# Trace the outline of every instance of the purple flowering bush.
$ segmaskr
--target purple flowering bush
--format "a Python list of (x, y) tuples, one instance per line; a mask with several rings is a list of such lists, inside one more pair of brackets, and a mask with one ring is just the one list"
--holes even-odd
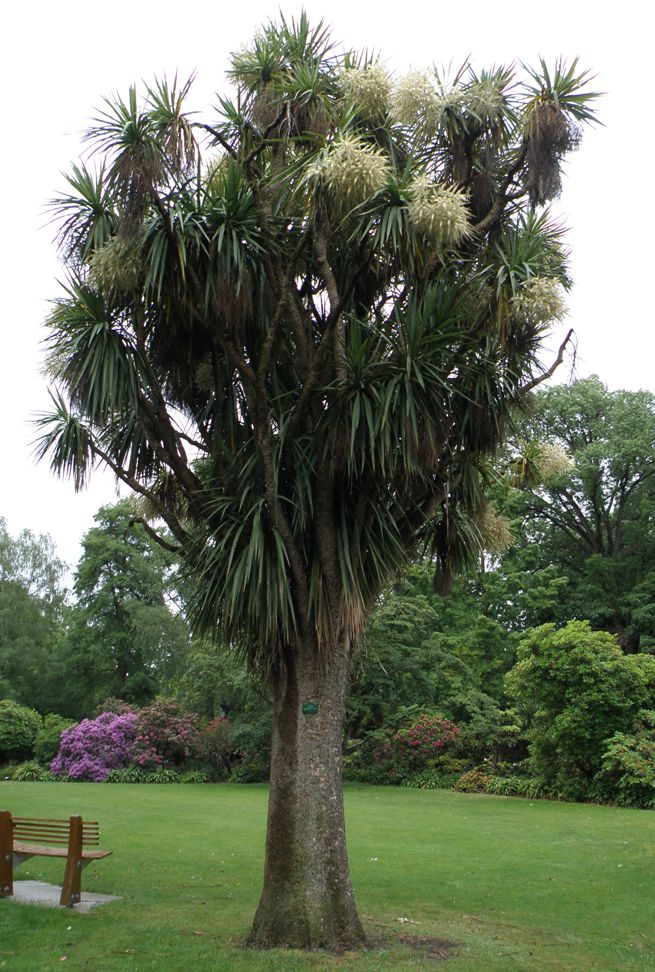
[(51, 770), (57, 776), (80, 781), (101, 782), (105, 780), (111, 770), (128, 766), (131, 762), (136, 734), (136, 715), (132, 712), (118, 714), (111, 712), (105, 712), (94, 719), (86, 719), (77, 725), (62, 731), (59, 752), (51, 764)]

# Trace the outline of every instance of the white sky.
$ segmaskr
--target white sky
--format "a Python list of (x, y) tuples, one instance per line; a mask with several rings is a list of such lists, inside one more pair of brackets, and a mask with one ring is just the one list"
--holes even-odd
[[(32, 417), (49, 406), (44, 381), (40, 375), (42, 326), (49, 300), (57, 295), (58, 266), (44, 204), (64, 187), (60, 173), (80, 157), (79, 134), (104, 95), (116, 90), (125, 93), (130, 83), (163, 75), (197, 73), (192, 106), (208, 113), (214, 92), (223, 90), (228, 53), (249, 40), (257, 27), (277, 11), (276, 3), (202, 3), (197, 0), (113, 0), (103, 3), (75, 0), (36, 1), (5, 6), (0, 80), (3, 97), (0, 185), (4, 186), (0, 243), (3, 330), (0, 357), (0, 413), (2, 424), (0, 510), (13, 534), (25, 527), (52, 535), (61, 557), (73, 566), (79, 555), (79, 541), (100, 504), (115, 501), (113, 481), (97, 471), (87, 492), (75, 495), (71, 482), (52, 478), (46, 465), (36, 466), (31, 457)], [(653, 144), (650, 96), (650, 31), (645, 22), (646, 5), (633, 0), (617, 4), (553, 0), (539, 4), (502, 0), (448, 4), (409, 0), (391, 5), (383, 3), (305, 0), (304, 6), (314, 22), (322, 18), (332, 25), (334, 38), (354, 48), (378, 51), (393, 71), (461, 63), (468, 55), (476, 68), (519, 60), (534, 64), (540, 54), (552, 64), (557, 56), (576, 57), (598, 75), (593, 88), (607, 93), (598, 106), (605, 128), (587, 129), (581, 149), (572, 157), (557, 209), (568, 226), (575, 288), (569, 300), (570, 316), (552, 342), (556, 348), (567, 326), (575, 327), (578, 342), (577, 375), (596, 373), (612, 388), (655, 389), (652, 350), (653, 305), (648, 298), (653, 270), (650, 189)], [(287, 17), (298, 13), (301, 4), (280, 4)]]

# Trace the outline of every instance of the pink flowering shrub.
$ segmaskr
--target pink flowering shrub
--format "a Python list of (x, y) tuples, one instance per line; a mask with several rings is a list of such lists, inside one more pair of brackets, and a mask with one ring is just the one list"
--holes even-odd
[(136, 732), (136, 717), (134, 713), (118, 714), (106, 711), (93, 720), (87, 719), (76, 725), (64, 730), (61, 735), (59, 752), (51, 764), (51, 770), (57, 776), (66, 776), (73, 780), (98, 782), (104, 781), (111, 770), (126, 767), (131, 761)]
[(397, 731), (393, 737), (393, 747), (399, 759), (413, 769), (421, 769), (442, 755), (445, 749), (457, 740), (459, 733), (459, 728), (446, 718), (422, 714), (409, 724)]
[(142, 769), (153, 770), (162, 767), (182, 767), (192, 754), (199, 729), (199, 718), (194, 714), (184, 714), (176, 702), (164, 700), (158, 700), (144, 708), (136, 711), (135, 736), (132, 762)]

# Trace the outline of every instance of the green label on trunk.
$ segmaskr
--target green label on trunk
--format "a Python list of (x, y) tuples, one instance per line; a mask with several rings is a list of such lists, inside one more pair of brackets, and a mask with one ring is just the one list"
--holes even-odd
[(306, 715), (313, 714), (317, 714), (318, 710), (318, 703), (314, 702), (304, 702), (302, 708), (302, 712)]

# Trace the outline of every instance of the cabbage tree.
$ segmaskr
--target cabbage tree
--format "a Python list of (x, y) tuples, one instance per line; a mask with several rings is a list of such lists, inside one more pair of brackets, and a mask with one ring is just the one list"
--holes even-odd
[(268, 25), (231, 58), (230, 89), (207, 122), (185, 109), (190, 86), (159, 80), (142, 92), (108, 98), (87, 133), (88, 162), (71, 168), (66, 193), (56, 201), (60, 248), (68, 279), (47, 323), (53, 411), (41, 419), (40, 454), (81, 487), (97, 463), (106, 466), (139, 496), (141, 518), (154, 533), (164, 523), (193, 581), (192, 611), (195, 627), (234, 646), (273, 687), (274, 727), (264, 888), (250, 937), (254, 945), (326, 946), (364, 942), (348, 874), (340, 771), (343, 721), (350, 661), (367, 614), (384, 584), (420, 549), (433, 556), (439, 586), (485, 542), (484, 463), (502, 440), (511, 411), (546, 370), (537, 360), (544, 332), (563, 312), (562, 289), (569, 285), (560, 230), (543, 207), (560, 189), (560, 161), (577, 142), (581, 124), (592, 118), (584, 73), (562, 63), (521, 73), (502, 67), (478, 73), (467, 65), (451, 79), (429, 71), (393, 79), (379, 62), (336, 48), (324, 26), (311, 27), (303, 17)]

